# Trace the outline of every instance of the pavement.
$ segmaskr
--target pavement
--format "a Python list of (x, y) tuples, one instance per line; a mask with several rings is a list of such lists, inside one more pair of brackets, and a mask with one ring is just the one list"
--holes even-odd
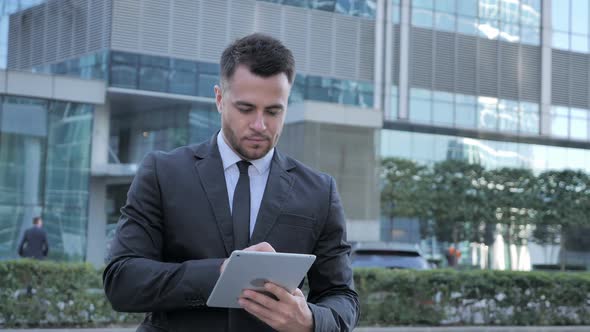
[[(354, 332), (590, 332), (590, 326), (557, 326), (543, 327), (537, 326), (519, 327), (503, 326), (499, 327), (481, 326), (459, 327), (454, 326), (452, 327), (358, 327)], [(134, 332), (136, 328), (97, 328), (95, 329), (0, 329), (3, 332)]]

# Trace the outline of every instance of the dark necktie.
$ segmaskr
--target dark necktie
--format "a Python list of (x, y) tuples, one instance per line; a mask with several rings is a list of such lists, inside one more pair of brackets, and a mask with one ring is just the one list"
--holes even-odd
[(243, 160), (237, 163), (240, 174), (234, 193), (233, 200), (232, 211), (234, 235), (234, 250), (240, 250), (245, 248), (248, 246), (250, 233), (250, 184), (248, 172), (248, 168), (251, 164), (250, 162)]

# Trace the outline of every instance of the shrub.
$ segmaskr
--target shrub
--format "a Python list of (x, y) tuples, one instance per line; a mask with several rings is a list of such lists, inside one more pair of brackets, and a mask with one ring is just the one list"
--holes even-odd
[[(471, 271), (439, 270), (423, 271), (371, 269), (356, 269), (354, 277), (361, 304), (361, 325), (370, 326), (421, 325), (590, 325), (590, 273)], [(119, 313), (113, 311), (103, 292), (100, 271), (88, 264), (74, 263), (59, 263), (43, 261), (19, 260), (20, 261), (0, 261), (0, 328), (42, 326), (74, 326), (85, 327), (139, 323), (143, 315)]]

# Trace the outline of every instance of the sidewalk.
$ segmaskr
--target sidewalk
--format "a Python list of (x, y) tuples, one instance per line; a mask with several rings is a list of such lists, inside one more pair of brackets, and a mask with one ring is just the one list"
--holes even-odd
[[(503, 326), (499, 327), (479, 326), (473, 326), (469, 327), (378, 327), (360, 327), (354, 330), (357, 332), (586, 332), (590, 331), (590, 326), (566, 326), (544, 327), (535, 326), (523, 327), (517, 327)], [(95, 329), (5, 329), (0, 331), (5, 332), (134, 332), (136, 328), (99, 328)]]

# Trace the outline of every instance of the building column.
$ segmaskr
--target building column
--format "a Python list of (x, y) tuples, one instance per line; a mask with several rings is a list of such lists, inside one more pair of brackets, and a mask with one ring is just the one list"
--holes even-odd
[(410, 21), (410, 14), (411, 0), (401, 0), (400, 31), (400, 52), (399, 85), (398, 119), (408, 119), (408, 106), (409, 84), (409, 63), (410, 45), (409, 38), (411, 26)]
[(374, 108), (385, 111), (383, 102), (385, 93), (384, 94), (383, 77), (383, 69), (384, 65), (383, 61), (384, 37), (384, 19), (386, 8), (386, 0), (377, 0), (375, 31), (374, 66)]
[(106, 221), (107, 217), (106, 212), (106, 182), (105, 178), (97, 177), (91, 177), (90, 182), (90, 189), (88, 215), (87, 244), (86, 261), (97, 267), (103, 266), (105, 262), (106, 242)]
[(106, 178), (93, 175), (94, 171), (108, 163), (110, 109), (108, 101), (103, 105), (95, 105), (94, 112), (92, 138), (91, 165), (91, 175), (90, 182), (87, 232), (86, 255), (86, 261), (98, 267), (103, 266), (104, 262), (106, 246)]
[(91, 170), (95, 170), (99, 167), (106, 165), (108, 162), (110, 129), (110, 102), (107, 100), (104, 105), (95, 105), (93, 115), (93, 119), (91, 161)]
[(541, 48), (542, 52), (541, 73), (541, 94), (540, 117), (540, 134), (543, 136), (549, 136), (551, 127), (551, 118), (550, 114), (551, 106), (552, 66), (552, 0), (543, 0), (542, 5), (541, 34), (542, 32)]
[[(384, 93), (384, 107), (383, 105), (384, 114), (389, 115), (391, 114), (392, 104), (392, 96), (393, 74), (393, 52), (394, 39), (393, 22), (393, 8), (394, 6), (391, 0), (387, 0), (386, 5), (385, 30), (385, 54), (384, 87), (383, 85)], [(391, 117), (385, 117), (391, 120), (395, 120), (396, 114)]]

